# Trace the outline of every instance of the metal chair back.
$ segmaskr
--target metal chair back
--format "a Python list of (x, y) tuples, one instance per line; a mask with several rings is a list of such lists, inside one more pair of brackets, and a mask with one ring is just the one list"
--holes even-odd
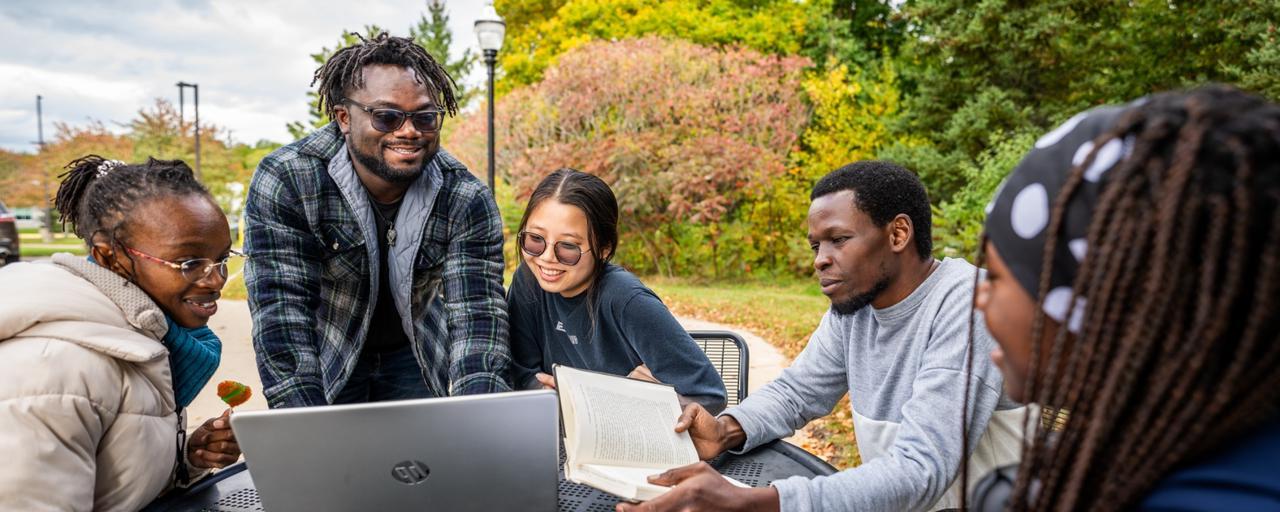
[(720, 375), (725, 386), (727, 394), (727, 406), (738, 405), (747, 395), (749, 360), (749, 353), (745, 340), (737, 334), (729, 331), (689, 331), (690, 335), (711, 361), (714, 367)]

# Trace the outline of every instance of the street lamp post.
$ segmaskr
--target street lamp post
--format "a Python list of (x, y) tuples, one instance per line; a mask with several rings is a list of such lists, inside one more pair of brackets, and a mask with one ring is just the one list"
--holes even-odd
[(181, 114), (184, 88), (188, 87), (192, 88), (194, 92), (195, 126), (194, 134), (195, 138), (195, 174), (197, 179), (202, 179), (201, 168), (200, 133), (199, 114), (199, 89), (198, 84), (182, 82), (181, 81), (176, 84), (179, 88), (180, 92), (180, 125), (182, 121), (182, 112)]
[(494, 78), (497, 55), (502, 45), (505, 32), (505, 24), (503, 20), (497, 13), (492, 1), (488, 1), (474, 26), (474, 30), (482, 50), (488, 73), (488, 182), (491, 193), (496, 195), (495, 182), (495, 144), (494, 121)]
[[(48, 171), (44, 171), (41, 175), (40, 185), (41, 184), (44, 197), (44, 221), (41, 235), (43, 243), (53, 243), (53, 237), (52, 200), (49, 194), (49, 180)], [(45, 147), (45, 143), (43, 139), (42, 100), (42, 95), (37, 95), (38, 140), (37, 141), (38, 151), (42, 153)]]

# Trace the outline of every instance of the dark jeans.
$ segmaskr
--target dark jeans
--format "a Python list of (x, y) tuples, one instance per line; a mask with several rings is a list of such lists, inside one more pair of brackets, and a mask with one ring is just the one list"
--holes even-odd
[(406, 346), (400, 349), (388, 352), (366, 352), (362, 354), (345, 386), (335, 399), (334, 404), (348, 404), (432, 397), (423, 379), (422, 372), (410, 346)]

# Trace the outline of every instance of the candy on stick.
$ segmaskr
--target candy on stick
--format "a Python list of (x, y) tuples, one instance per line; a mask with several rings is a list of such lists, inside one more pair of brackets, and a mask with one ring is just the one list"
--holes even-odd
[(234, 407), (242, 404), (250, 398), (252, 394), (250, 387), (237, 381), (227, 380), (218, 384), (217, 393), (220, 398), (231, 407)]

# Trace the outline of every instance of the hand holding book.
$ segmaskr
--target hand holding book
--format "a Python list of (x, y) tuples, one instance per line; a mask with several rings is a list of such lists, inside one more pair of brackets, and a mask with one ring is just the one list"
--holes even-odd
[[(677, 394), (672, 386), (556, 365), (554, 369), (564, 423), (566, 460), (565, 475), (571, 481), (592, 486), (630, 500), (648, 500), (665, 493), (669, 488), (650, 483), (649, 476), (698, 462), (699, 453), (689, 432), (676, 432), (673, 426), (682, 413)], [(734, 486), (743, 484), (721, 477)]]
[(745, 442), (747, 436), (736, 419), (729, 415), (714, 416), (699, 404), (695, 403), (685, 405), (681, 414), (674, 427), (674, 432), (681, 433), (687, 431), (701, 460), (710, 460), (728, 450), (737, 448)]
[[(646, 365), (641, 364), (631, 371), (627, 376), (628, 378), (655, 383), (661, 383), (652, 373)], [(555, 377), (550, 374), (539, 372), (534, 375), (536, 379), (541, 385), (543, 389), (556, 389), (556, 382)], [(681, 397), (681, 403), (685, 403), (685, 399)]]
[(652, 512), (673, 510), (691, 510), (764, 511), (771, 512), (780, 510), (780, 500), (776, 489), (771, 486), (760, 488), (744, 488), (731, 482), (704, 461), (672, 469), (649, 478), (651, 484), (667, 487), (671, 490), (644, 503), (620, 503), (616, 508), (621, 512)]

